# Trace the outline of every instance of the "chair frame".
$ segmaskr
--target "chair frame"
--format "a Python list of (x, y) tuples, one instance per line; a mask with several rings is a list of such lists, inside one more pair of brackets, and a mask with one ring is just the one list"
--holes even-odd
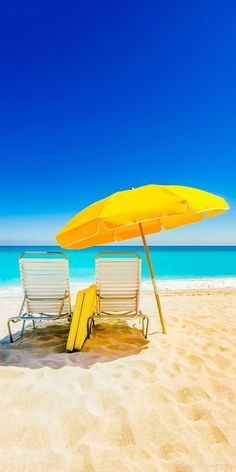
[[(119, 297), (115, 296), (103, 297), (101, 294), (99, 289), (97, 289), (96, 294), (96, 299), (97, 301), (96, 306), (96, 310), (95, 314), (88, 319), (87, 329), (89, 338), (92, 333), (92, 329), (95, 325), (95, 321), (112, 320), (125, 320), (123, 321), (131, 320), (135, 320), (139, 319), (142, 324), (142, 332), (145, 338), (147, 338), (149, 325), (149, 319), (147, 315), (143, 314), (139, 307), (140, 287), (136, 291), (135, 295), (129, 296)], [(109, 300), (114, 300), (120, 299), (125, 300), (136, 300), (135, 307), (135, 311), (129, 311), (115, 314), (107, 312), (101, 311), (101, 301), (106, 299)], [(96, 256), (96, 261), (105, 255), (132, 255), (137, 257), (141, 261), (141, 256), (137, 252), (133, 251), (100, 251)]]
[[(24, 290), (24, 297), (20, 309), (18, 316), (9, 318), (7, 323), (10, 341), (12, 343), (22, 338), (25, 328), (26, 322), (32, 321), (33, 327), (34, 329), (36, 326), (36, 321), (54, 321), (62, 317), (68, 316), (67, 317), (69, 321), (72, 317), (71, 300), (70, 290), (69, 283), (69, 275), (68, 277), (68, 289), (66, 289), (62, 297), (29, 297), (26, 290)], [(24, 310), (26, 305), (27, 301), (56, 301), (61, 302), (58, 311), (56, 315), (45, 314), (42, 312), (34, 314), (34, 312), (30, 313)], [(34, 256), (43, 255), (59, 255), (68, 261), (67, 255), (62, 252), (52, 251), (26, 251), (21, 253), (19, 259), (19, 263), (25, 256), (30, 255), (36, 255)], [(20, 334), (17, 338), (14, 338), (12, 332), (11, 327), (11, 323), (16, 324), (21, 321), (22, 323), (22, 328)], [(63, 313), (63, 309), (66, 301), (68, 301), (68, 313)], [(23, 276), (21, 267), (20, 263), (21, 280), (23, 286)]]

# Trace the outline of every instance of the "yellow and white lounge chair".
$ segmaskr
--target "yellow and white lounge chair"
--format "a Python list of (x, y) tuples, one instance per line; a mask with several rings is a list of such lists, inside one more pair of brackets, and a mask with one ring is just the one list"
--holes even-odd
[(19, 261), (21, 278), (24, 295), (24, 298), (20, 309), (19, 316), (8, 319), (8, 328), (11, 343), (17, 340), (12, 338), (11, 323), (16, 323), (22, 320), (22, 325), (21, 334), (17, 339), (23, 336), (26, 322), (32, 321), (34, 328), (36, 321), (43, 320), (52, 321), (60, 317), (65, 316), (71, 317), (71, 306), (69, 280), (68, 258), (63, 252), (25, 252), (20, 255)]
[(112, 252), (100, 252), (96, 257), (96, 313), (89, 319), (88, 326), (88, 334), (90, 335), (92, 331), (92, 327), (96, 321), (127, 320), (141, 319), (142, 324), (142, 333), (146, 339), (148, 332), (149, 321), (148, 317), (141, 312), (139, 308), (140, 300), (141, 270), (141, 258), (139, 254), (135, 252), (121, 252), (114, 251)]

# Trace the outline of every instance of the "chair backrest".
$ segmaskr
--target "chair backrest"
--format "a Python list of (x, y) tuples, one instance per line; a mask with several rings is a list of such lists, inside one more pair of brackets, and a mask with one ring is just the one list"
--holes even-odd
[(64, 307), (61, 314), (71, 313), (70, 298), (69, 275), (68, 258), (64, 253), (58, 252), (23, 252), (19, 259), (20, 271), (23, 289), (26, 296), (26, 301), (27, 313), (39, 313), (57, 315), (60, 309), (62, 299), (66, 292), (69, 296), (65, 302)]
[(129, 252), (111, 251), (113, 252), (100, 252), (96, 257), (96, 284), (98, 296), (97, 299), (97, 312), (100, 314), (106, 314), (133, 313), (138, 314), (139, 308), (141, 273), (141, 258), (139, 254), (131, 251)]

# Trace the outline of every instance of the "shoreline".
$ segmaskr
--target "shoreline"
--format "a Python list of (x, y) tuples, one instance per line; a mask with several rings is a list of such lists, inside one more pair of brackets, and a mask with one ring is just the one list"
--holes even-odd
[[(165, 293), (169, 294), (179, 292), (183, 293), (200, 292), (212, 291), (210, 292), (224, 292), (225, 290), (234, 292), (236, 289), (236, 276), (231, 277), (214, 277), (184, 278), (156, 279), (157, 287), (161, 294)], [(0, 298), (9, 297), (20, 297), (22, 294), (22, 288), (20, 284), (8, 284), (0, 286)], [(74, 295), (79, 291), (96, 282), (94, 280), (90, 279), (84, 281), (72, 279), (70, 284), (71, 290), (71, 294)], [(141, 291), (148, 292), (153, 290), (151, 280), (143, 279), (141, 286)]]

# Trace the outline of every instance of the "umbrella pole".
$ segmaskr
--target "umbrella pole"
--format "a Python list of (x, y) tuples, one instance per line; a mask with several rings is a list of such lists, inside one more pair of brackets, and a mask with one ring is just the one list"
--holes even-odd
[(152, 281), (153, 288), (155, 296), (159, 314), (161, 324), (163, 333), (166, 334), (166, 331), (164, 319), (161, 306), (160, 299), (157, 289), (154, 273), (149, 251), (144, 233), (143, 228), (141, 223), (139, 223), (139, 226), (142, 239), (146, 256)]

